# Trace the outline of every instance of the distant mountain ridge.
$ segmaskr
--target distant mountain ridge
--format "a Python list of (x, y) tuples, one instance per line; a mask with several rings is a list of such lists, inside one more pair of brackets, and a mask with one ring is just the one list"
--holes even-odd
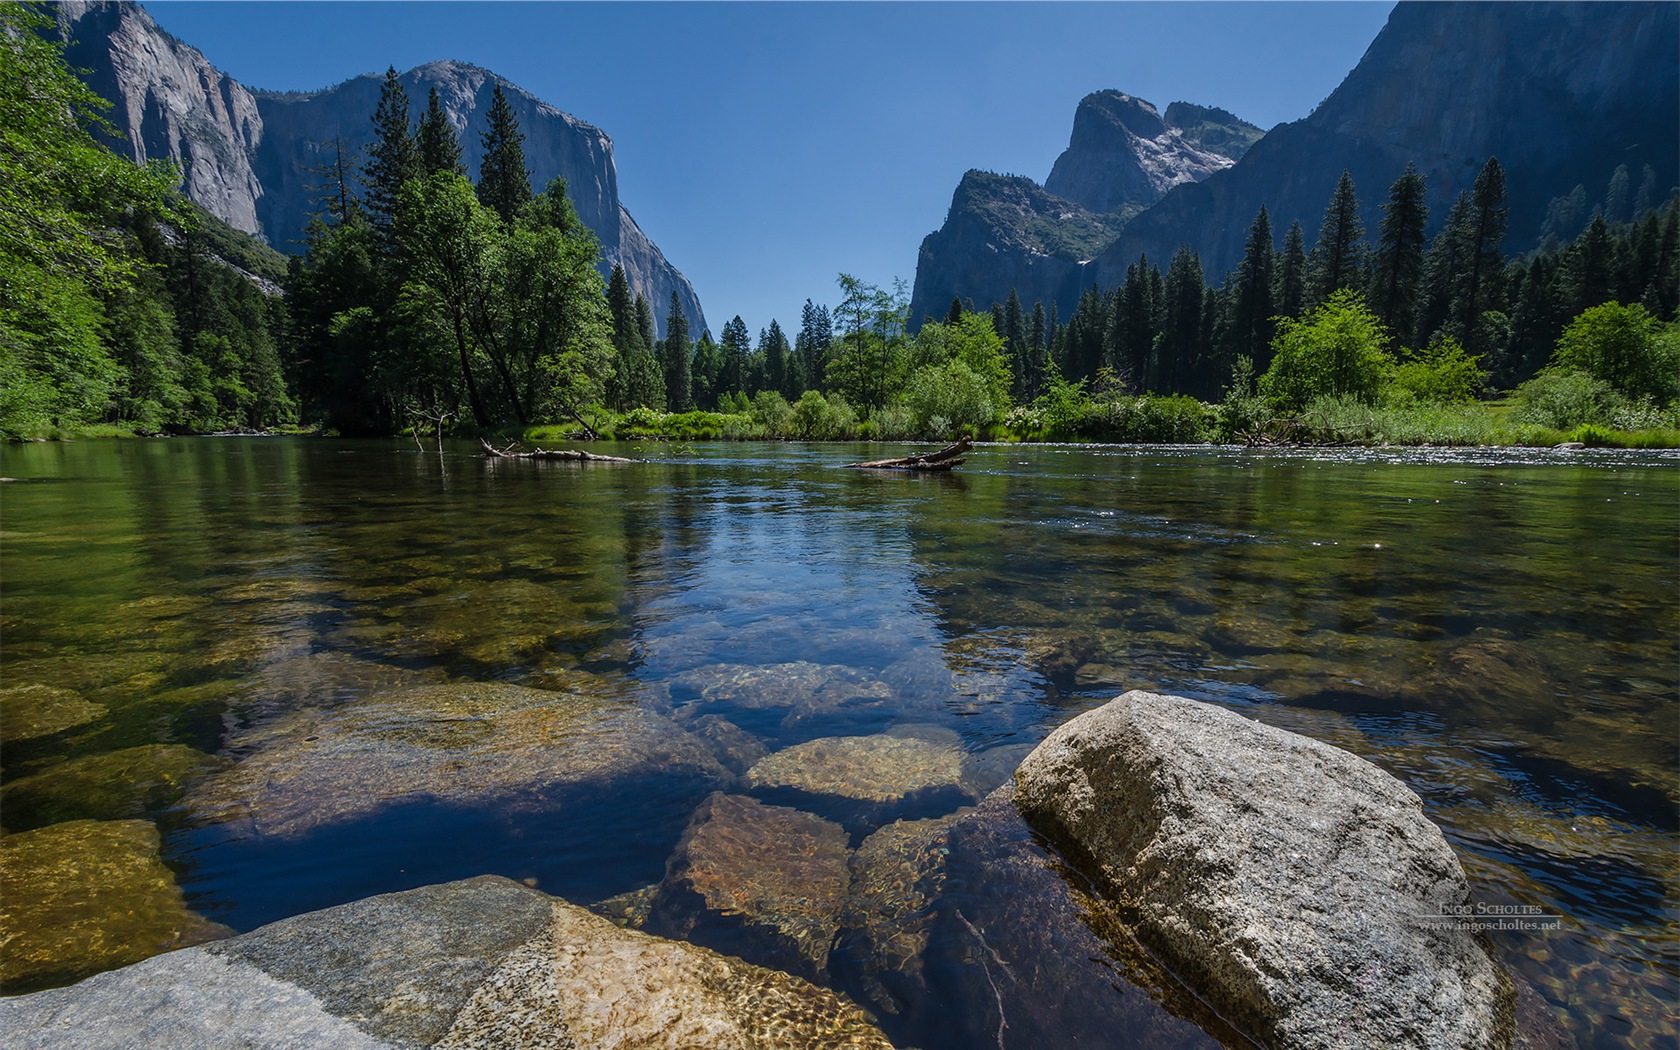
[(1127, 221), (1179, 184), (1198, 181), (1235, 163), (1264, 132), (1223, 110), (1174, 101), (1163, 116), (1153, 104), (1113, 89), (1086, 95), (1076, 111), (1068, 148), (1060, 155), (1042, 187), (1028, 178), (969, 171), (957, 188), (944, 226), (922, 241), (911, 305), (911, 321), (943, 315), (953, 296), (972, 300), (979, 309), (1016, 291), (1024, 301), (1060, 302), (1069, 308), (1080, 292), (1085, 266), (1119, 235)]
[[(214, 67), (202, 53), (164, 32), (138, 4), (66, 0), (55, 7), (61, 32), (71, 41), (68, 57), (94, 91), (114, 104), (109, 118), (127, 138), (111, 145), (141, 163), (158, 158), (176, 163), (183, 172), (183, 193), (218, 218), (285, 251), (298, 251), (322, 178), (309, 170), (329, 161), (335, 137), (348, 149), (365, 154), (383, 76), (368, 73), (319, 92), (273, 92), (250, 89)], [(639, 227), (620, 200), (611, 139), (604, 131), (559, 110), (485, 68), (442, 60), (410, 70), (401, 76), (416, 121), (424, 109), (429, 90), (434, 87), (459, 137), (469, 172), (477, 170), (492, 89), (500, 83), (520, 123), (527, 162), (538, 190), (556, 176), (564, 178), (579, 215), (601, 241), (603, 273), (622, 264), (632, 290), (647, 297), (661, 330), (674, 292), (695, 331), (705, 330), (704, 313), (692, 286)]]
[[(1122, 284), (1127, 266), (1143, 255), (1163, 266), (1182, 244), (1196, 250), (1209, 280), (1217, 284), (1240, 260), (1250, 224), (1264, 204), (1277, 240), (1298, 220), (1310, 245), (1343, 169), (1355, 180), (1364, 230), (1374, 238), (1390, 186), (1412, 161), (1427, 178), (1431, 231), (1439, 228), (1455, 195), (1469, 188), (1489, 156), (1497, 156), (1506, 172), (1509, 200), (1508, 250), (1536, 246), (1550, 206), (1581, 185), (1586, 199), (1599, 199), (1617, 166), (1626, 164), (1636, 184), (1648, 165), (1660, 201), (1680, 179), (1680, 3), (1488, 2), (1402, 2), (1342, 84), (1306, 118), (1249, 136), (1229, 112), (1174, 103), (1156, 123), (1153, 108), (1115, 92), (1098, 92), (1081, 103), (1071, 142), (1042, 189), (1063, 203), (1034, 197), (1037, 219), (1063, 213), (1077, 227), (1108, 208), (1113, 235), (1094, 258), (1039, 254), (983, 217), (1000, 209), (974, 206), (974, 187), (959, 189), (944, 227), (922, 241), (911, 319), (942, 315), (954, 295), (984, 308), (1015, 288), (1023, 301), (1055, 302), (1067, 317), (1083, 288)], [(1157, 126), (1175, 131), (1173, 151), (1158, 147)], [(1227, 160), (1214, 168), (1197, 160), (1209, 153)]]

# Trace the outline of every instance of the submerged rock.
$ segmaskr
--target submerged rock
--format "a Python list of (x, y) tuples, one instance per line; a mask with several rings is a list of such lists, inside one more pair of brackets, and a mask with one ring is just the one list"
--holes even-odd
[(136, 818), (171, 805), (179, 799), (190, 778), (217, 768), (220, 763), (215, 757), (182, 745), (153, 744), (72, 759), (0, 787), (0, 809), (12, 831), (79, 819), (116, 820)]
[(771, 754), (756, 763), (746, 774), (747, 782), (756, 789), (788, 788), (812, 795), (823, 795), (874, 803), (896, 803), (916, 794), (942, 790), (959, 792), (964, 770), (964, 753), (950, 741), (936, 741), (905, 733), (815, 739)]
[(111, 821), (77, 820), (0, 838), (0, 989), (10, 992), (48, 985), (144, 959), (158, 953), (230, 933), (188, 909), (169, 869), (161, 862), (159, 833), (151, 823), (138, 820)]
[(710, 783), (729, 777), (709, 744), (664, 717), (621, 702), (496, 683), (455, 683), (401, 690), (337, 708), (300, 710), (231, 740), (231, 749), (250, 753), (229, 771), (206, 779), (187, 795), (186, 804), (203, 821), (250, 820), (260, 834), (286, 837), (299, 835), (319, 826), (366, 817), (389, 805), (420, 800), (472, 805), (508, 802), (518, 796), (641, 776)]
[(541, 1048), (721, 1048), (727, 1050), (830, 1047), (889, 1050), (890, 1044), (846, 1000), (799, 980), (695, 947), (625, 930), (570, 904), (498, 877), (484, 877), (385, 895), (287, 919), (217, 944), (172, 953), (65, 988), (0, 1001), (0, 1044), (11, 1050), (40, 1050), (74, 1044), (81, 1050), (218, 1050), (231, 1046), (327, 1046), (352, 1050), (437, 1047), (453, 1050), (537, 1050)]
[(87, 701), (79, 694), (71, 690), (39, 684), (28, 684), (0, 690), (0, 740), (8, 744), (50, 736), (97, 720), (107, 712), (105, 707)]
[(1410, 790), (1380, 769), (1340, 749), (1254, 722), (1218, 707), (1176, 697), (1134, 691), (1057, 729), (1016, 773), (1020, 811), (1088, 868), (1138, 936), (1226, 1017), (1270, 1047), (1343, 1047), (1352, 1033), (1361, 1045), (1430, 1048), (1506, 1046), (1512, 1039), (1512, 984), (1468, 930), (1437, 917), (1470, 907), (1470, 894), (1460, 862)]
[(927, 994), (923, 960), (945, 879), (946, 833), (954, 821), (971, 811), (963, 809), (939, 818), (899, 821), (884, 827), (867, 837), (850, 858), (851, 886), (841, 919), (848, 933), (845, 948), (872, 1005), (894, 1015), (901, 1013)]
[[(895, 1013), (893, 1034), (909, 1046), (930, 1043), (1022, 1050), (1050, 1047), (1132, 1045), (1214, 1050), (1221, 1045), (1241, 1045), (1241, 1040), (1137, 946), (1119, 925), (1111, 907), (1088, 893), (1041, 844), (1013, 805), (1014, 786), (1006, 783), (975, 808), (956, 817), (915, 861), (929, 869), (917, 879), (920, 894), (937, 887), (939, 895), (919, 967), (908, 961), (897, 970), (878, 969), (879, 980), (897, 1001), (867, 1001), (887, 1013)], [(914, 942), (890, 936), (880, 943), (885, 961)], [(921, 921), (906, 915), (907, 929), (917, 930)]]
[(849, 887), (847, 835), (840, 826), (799, 810), (767, 805), (750, 798), (716, 793), (700, 806), (672, 857), (646, 927), (655, 932), (668, 932), (782, 969), (811, 976), (823, 975)]

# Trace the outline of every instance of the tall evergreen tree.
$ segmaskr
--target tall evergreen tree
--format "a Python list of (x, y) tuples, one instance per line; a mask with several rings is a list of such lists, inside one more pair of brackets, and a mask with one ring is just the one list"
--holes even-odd
[(1046, 327), (1047, 321), (1044, 303), (1040, 300), (1035, 302), (1027, 333), (1028, 349), (1027, 357), (1028, 371), (1022, 403), (1029, 403), (1042, 393), (1046, 382), (1048, 370), (1048, 345)]
[(366, 205), (376, 227), (388, 230), (395, 212), (402, 185), (420, 173), (419, 156), (410, 127), (409, 100), (394, 67), (388, 67), (373, 120), (375, 135), (368, 149), (368, 159), (363, 171), (363, 180), (367, 190)]
[(1093, 285), (1082, 293), (1078, 305), (1065, 330), (1062, 345), (1063, 357), (1060, 370), (1071, 381), (1093, 378), (1102, 366), (1109, 310), (1101, 292)]
[(1362, 246), (1362, 230), (1354, 184), (1348, 171), (1344, 170), (1325, 212), (1318, 239), (1312, 254), (1311, 294), (1313, 306), (1326, 301), (1332, 293), (1342, 288), (1361, 288)]
[(791, 401), (797, 397), (799, 392), (795, 390), (797, 376), (792, 375), (791, 348), (787, 339), (777, 320), (773, 319), (769, 326), (761, 335), (759, 351), (764, 363), (766, 388), (778, 392)]
[(1494, 348), (1483, 345), (1481, 318), (1495, 300), (1493, 287), (1503, 266), (1502, 243), (1506, 230), (1508, 213), (1505, 178), (1497, 158), (1489, 158), (1472, 188), (1470, 223), (1464, 248), (1462, 277), (1456, 282), (1454, 312), (1458, 317), (1466, 349), (1473, 354), (1482, 354)]
[(1275, 314), (1273, 295), (1275, 250), (1268, 210), (1262, 204), (1251, 226), (1243, 258), (1235, 274), (1230, 320), (1225, 341), (1231, 356), (1248, 356), (1254, 363), (1257, 371), (1263, 373), (1269, 362), (1269, 349), (1275, 327), (1272, 319)]
[(341, 136), (335, 135), (330, 144), (331, 156), (325, 156), (329, 144), (321, 143), (322, 164), (305, 170), (322, 181), (307, 186), (313, 195), (312, 201), (317, 207), (310, 213), (312, 217), (323, 217), (326, 224), (337, 227), (361, 218), (360, 198), (352, 187), (358, 158), (355, 151), (343, 143)]
[(1021, 302), (1016, 289), (1012, 288), (1003, 310), (1004, 326), (998, 333), (1003, 336), (1013, 378), (1012, 398), (1017, 402), (1028, 400), (1026, 392), (1030, 368), (1026, 332), (1026, 320)]
[(692, 407), (699, 409), (717, 409), (719, 396), (727, 391), (720, 389), (720, 377), (723, 366), (723, 355), (721, 347), (713, 340), (709, 331), (703, 331), (699, 339), (695, 341), (690, 365)]
[(1382, 221), (1367, 298), (1371, 308), (1389, 331), (1398, 334), (1408, 330), (1414, 315), (1426, 244), (1427, 205), (1425, 200), (1426, 178), (1409, 162), (1406, 170), (1391, 186)]
[(457, 135), (444, 110), (437, 89), (433, 87), (429, 90), (427, 110), (421, 120), (416, 138), (419, 166), (422, 173), (447, 172), (463, 176), (467, 174)]
[(653, 350), (657, 344), (656, 328), (650, 304), (644, 296), (638, 293), (636, 297), (636, 319), (642, 342), (649, 350)]
[(1275, 310), (1280, 317), (1301, 318), (1306, 306), (1307, 259), (1304, 242), (1304, 233), (1299, 221), (1294, 221), (1286, 234), (1282, 251), (1276, 269), (1276, 288), (1274, 294)]
[(715, 394), (719, 396), (745, 390), (748, 358), (751, 352), (750, 335), (744, 320), (737, 314), (724, 327), (722, 332), (720, 369), (715, 385)]
[(666, 337), (663, 342), (661, 355), (664, 371), (668, 410), (675, 412), (687, 411), (693, 407), (691, 349), (688, 323), (677, 293), (672, 291), (670, 311), (666, 320)]
[(1444, 334), (1462, 340), (1463, 335), (1452, 309), (1458, 277), (1463, 271), (1473, 226), (1471, 197), (1468, 191), (1461, 191), (1450, 208), (1445, 223), (1431, 241), (1425, 256), (1413, 329), (1413, 346), (1423, 347)]
[(1615, 271), (1616, 267), (1614, 236), (1602, 215), (1595, 215), (1584, 231), (1564, 254), (1563, 272), (1560, 276), (1560, 288), (1572, 317), (1589, 308), (1613, 300), (1616, 287)]
[(521, 209), (532, 197), (529, 172), (523, 150), (524, 135), (520, 132), (518, 121), (499, 82), (494, 86), (488, 126), (482, 136), (484, 148), (477, 191), (480, 201), (493, 210), (507, 223), (512, 223)]
[(801, 313), (801, 326), (796, 336), (795, 349), (803, 365), (804, 377), (809, 389), (825, 389), (826, 377), (826, 365), (832, 349), (833, 335), (832, 317), (827, 307), (814, 304), (812, 300), (807, 299)]
[(964, 309), (960, 297), (954, 295), (944, 323), (948, 325), (955, 325), (960, 321), (964, 313)]
[(1173, 393), (1189, 392), (1195, 385), (1203, 362), (1201, 339), (1203, 325), (1204, 275), (1198, 256), (1187, 246), (1181, 246), (1171, 261), (1166, 275), (1163, 325), (1157, 350), (1158, 378), (1152, 388)]
[(608, 280), (607, 302), (612, 324), (612, 337), (615, 353), (615, 374), (607, 389), (608, 405), (618, 412), (631, 407), (631, 395), (636, 357), (641, 346), (641, 337), (635, 314), (635, 303), (622, 266), (615, 264)]

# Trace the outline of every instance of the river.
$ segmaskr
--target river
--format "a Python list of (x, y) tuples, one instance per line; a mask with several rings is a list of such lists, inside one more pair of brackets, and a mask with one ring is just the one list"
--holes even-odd
[[(1490, 932), (1493, 950), (1584, 1048), (1667, 1046), (1680, 979), (1679, 764), (1680, 459), (1669, 453), (1506, 450), (1251, 451), (1202, 447), (980, 446), (955, 474), (923, 477), (839, 469), (897, 447), (780, 444), (600, 445), (648, 461), (630, 465), (486, 461), (464, 444), (424, 453), (404, 444), (276, 437), (39, 443), (0, 450), (1, 687), (15, 709), (53, 689), (72, 714), (4, 740), (0, 816), (9, 840), (72, 820), (143, 821), (157, 826), (162, 860), (196, 915), (236, 930), (376, 893), (492, 871), (582, 903), (624, 899), (658, 881), (708, 783), (694, 772), (577, 784), (560, 794), (521, 777), (523, 738), (483, 727), (472, 710), (417, 718), (441, 734), (465, 719), (487, 735), (449, 768), (424, 765), (425, 736), (381, 698), (492, 682), (589, 697), (592, 711), (635, 711), (715, 742), (739, 761), (820, 739), (907, 727), (995, 773), (965, 798), (931, 792), (909, 809), (833, 812), (853, 850), (885, 820), (937, 818), (974, 799), (1055, 725), (1130, 688), (1204, 699), (1358, 752), (1410, 785), (1461, 856), (1479, 902), (1532, 905), (1556, 921), (1539, 930)], [(949, 923), (927, 931), (923, 996), (883, 1023), (895, 1038), (962, 1046), (974, 1033), (927, 1019), (985, 1010), (963, 990)], [(1115, 981), (1143, 1045), (1205, 1045), (1170, 997)], [(78, 961), (68, 933), (60, 962), (10, 974), (8, 992), (68, 981), (106, 964)], [(352, 768), (374, 738), (392, 742), (397, 780), (374, 785)], [(843, 935), (817, 976), (864, 997)], [(960, 913), (976, 881), (952, 876), (920, 910)], [(732, 930), (700, 923), (693, 936), (750, 954)], [(252, 809), (252, 771), (264, 771), (271, 810)], [(797, 796), (736, 786), (730, 790), (778, 803)], [(613, 740), (567, 742), (611, 757)]]

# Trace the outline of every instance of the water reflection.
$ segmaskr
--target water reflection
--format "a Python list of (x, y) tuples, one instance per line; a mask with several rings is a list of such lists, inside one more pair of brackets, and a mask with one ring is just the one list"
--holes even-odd
[[(191, 907), (238, 928), (367, 894), (492, 870), (749, 952), (771, 941), (683, 896), (685, 886), (770, 884), (765, 849), (697, 856), (674, 882), (670, 860), (718, 814), (759, 814), (730, 833), (810, 818), (837, 827), (854, 887), (811, 927), (841, 931), (823, 977), (871, 1004), (897, 1039), (927, 1047), (988, 1041), (1007, 1018), (1013, 1046), (1075, 1042), (1074, 1014), (1148, 1045), (1198, 1045), (1213, 1024), (1163, 975), (1149, 976), (990, 791), (1050, 727), (1126, 688), (1158, 688), (1210, 700), (1363, 754), (1411, 784), (1459, 849), (1483, 898), (1538, 904), (1567, 918), (1564, 931), (1495, 937), (1503, 957), (1574, 1031), (1606, 1045), (1659, 1045), (1677, 974), (1675, 560), (1676, 461), (1662, 456), (1391, 452), (1260, 454), (1214, 449), (983, 448), (960, 474), (923, 478), (839, 469), (857, 449), (767, 445), (649, 448), (638, 466), (484, 461), (463, 446), (442, 457), (393, 444), (228, 439), (42, 446), (4, 450), (4, 505), (6, 710), (45, 710), (42, 688), (72, 691), (81, 720), (3, 743), (5, 828), (14, 833), (75, 819), (155, 821)], [(833, 784), (946, 771), (906, 802), (862, 804), (844, 788), (750, 773), (773, 752), (806, 747), (835, 760)], [(1106, 947), (1041, 973), (1025, 963), (1049, 950), (1006, 914), (1011, 893), (1022, 908)], [(537, 739), (602, 757), (597, 776), (570, 780), (535, 763)], [(250, 809), (335, 797), (334, 817), (288, 832)], [(631, 738), (669, 749), (671, 776), (603, 760)], [(606, 720), (592, 728), (560, 727), (552, 704), (586, 704)], [(459, 707), (459, 689), (500, 682), (494, 704)]]

